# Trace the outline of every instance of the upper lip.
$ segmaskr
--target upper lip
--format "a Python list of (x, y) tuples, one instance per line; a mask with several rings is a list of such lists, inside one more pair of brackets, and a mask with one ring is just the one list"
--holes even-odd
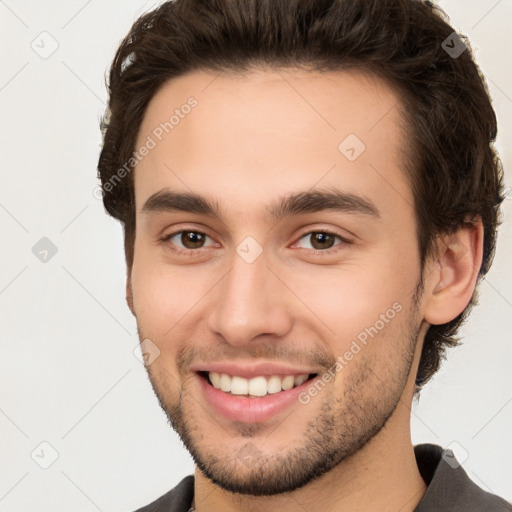
[(239, 361), (235, 363), (225, 362), (217, 362), (192, 365), (191, 370), (198, 372), (211, 372), (224, 373), (233, 376), (239, 376), (245, 378), (252, 378), (257, 376), (272, 375), (283, 376), (291, 375), (295, 376), (305, 374), (319, 373), (319, 370), (311, 367), (293, 367), (289, 365), (272, 362), (241, 362)]

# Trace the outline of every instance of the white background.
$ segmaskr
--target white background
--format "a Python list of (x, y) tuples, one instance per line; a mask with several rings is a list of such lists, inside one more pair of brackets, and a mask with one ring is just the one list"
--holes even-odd
[[(154, 397), (144, 368), (132, 353), (137, 344), (136, 325), (124, 301), (125, 266), (120, 225), (105, 215), (101, 202), (93, 196), (101, 137), (98, 123), (106, 102), (104, 77), (118, 44), (136, 18), (156, 3), (133, 0), (72, 0), (66, 1), (0, 0), (0, 87), (1, 149), (0, 228), (1, 238), (0, 291), (1, 331), (0, 354), (0, 510), (4, 512), (61, 512), (128, 511), (148, 503), (178, 483), (181, 478), (193, 472), (193, 462), (168, 424)], [(506, 202), (495, 263), (481, 289), (481, 303), (463, 330), (464, 346), (451, 351), (442, 369), (413, 408), (413, 443), (430, 442), (453, 447), (471, 478), (481, 486), (512, 501), (512, 385), (511, 358), (512, 279), (509, 271), (512, 252), (512, 194)], [(512, 135), (512, 69), (509, 50), (512, 25), (512, 0), (446, 0), (439, 4), (447, 11), (456, 30), (469, 35), (489, 85), (500, 126), (499, 148), (511, 186), (509, 167), (512, 162), (512, 147), (506, 143)], [(36, 258), (31, 249), (42, 237), (48, 237), (59, 250), (46, 264)], [(30, 47), (39, 43), (44, 36), (46, 50), (54, 38), (59, 48), (45, 60)], [(59, 453), (56, 461), (46, 470), (37, 465), (51, 462), (52, 449)]]

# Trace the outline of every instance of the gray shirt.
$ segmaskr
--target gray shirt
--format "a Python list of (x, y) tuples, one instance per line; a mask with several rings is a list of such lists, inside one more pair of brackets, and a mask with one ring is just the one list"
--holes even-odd
[[(422, 444), (414, 447), (417, 464), (421, 475), (428, 487), (426, 492), (414, 512), (512, 512), (512, 505), (501, 498), (483, 490), (472, 481), (457, 461), (450, 450), (443, 450), (440, 446), (429, 444)], [(188, 475), (174, 488), (150, 504), (137, 510), (136, 512), (187, 512), (191, 506), (194, 493), (194, 475)]]

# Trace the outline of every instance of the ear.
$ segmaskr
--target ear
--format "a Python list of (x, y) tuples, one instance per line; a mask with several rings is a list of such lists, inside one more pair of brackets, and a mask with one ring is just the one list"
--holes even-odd
[(133, 302), (133, 296), (131, 280), (131, 272), (128, 272), (126, 282), (126, 301), (129, 308), (133, 315), (135, 316), (135, 314)]
[(439, 241), (436, 257), (426, 279), (424, 317), (429, 324), (438, 325), (446, 323), (457, 317), (466, 307), (470, 301), (474, 291), (483, 255), (483, 225), (479, 218), (478, 220), (466, 225), (451, 235), (444, 235)]

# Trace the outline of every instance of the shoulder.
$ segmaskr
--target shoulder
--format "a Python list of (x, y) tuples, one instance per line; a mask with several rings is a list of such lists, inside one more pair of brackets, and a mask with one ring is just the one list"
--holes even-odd
[(175, 487), (151, 503), (143, 507), (136, 510), (135, 512), (188, 512), (188, 511), (193, 499), (194, 487), (194, 475), (188, 475)]
[(444, 450), (439, 446), (431, 444), (415, 445), (415, 452), (418, 468), (427, 485), (427, 490), (414, 512), (440, 512), (444, 511), (457, 512), (480, 512), (484, 510), (488, 512), (512, 512), (512, 505), (503, 499), (482, 489), (471, 480), (450, 449)]

